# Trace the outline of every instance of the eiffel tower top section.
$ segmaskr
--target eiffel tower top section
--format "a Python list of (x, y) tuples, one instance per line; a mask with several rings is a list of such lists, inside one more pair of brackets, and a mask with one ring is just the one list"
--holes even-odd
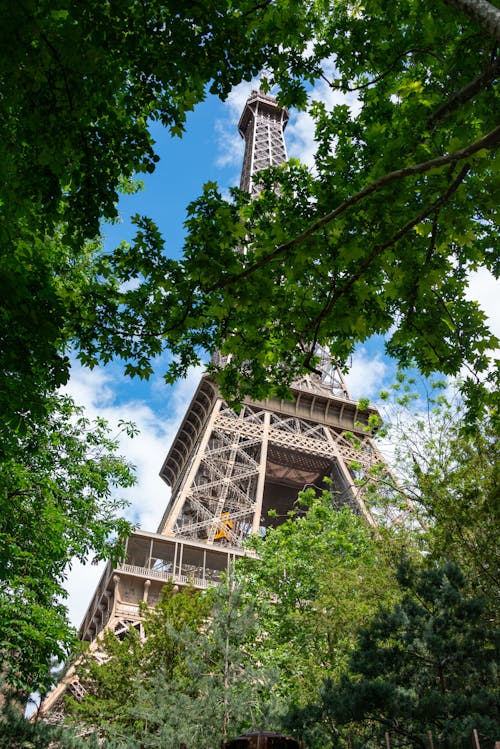
[(260, 171), (271, 166), (278, 166), (287, 161), (286, 145), (284, 139), (284, 130), (289, 118), (287, 110), (280, 107), (273, 96), (267, 95), (259, 91), (253, 91), (246, 103), (238, 125), (238, 130), (246, 143), (240, 185), (240, 189), (255, 195), (260, 191), (255, 182), (255, 175)]
[[(351, 400), (342, 377), (325, 348), (315, 347), (315, 371), (298, 378), (291, 384), (292, 399), (245, 400), (237, 413), (224, 401), (214, 380), (204, 374), (159, 474), (172, 489), (171, 497), (156, 533), (135, 530), (127, 541), (125, 557), (114, 569), (109, 562), (82, 624), (79, 637), (90, 642), (98, 658), (99, 634), (105, 629), (113, 631), (120, 640), (131, 627), (143, 634), (141, 604), (156, 605), (166, 581), (204, 589), (219, 581), (237, 558), (250, 553), (244, 546), (250, 535), (262, 535), (296, 511), (297, 493), (306, 487), (320, 488), (327, 479), (337, 506), (349, 506), (374, 526), (376, 521), (364, 499), (364, 492), (373, 481), (374, 469), (380, 470), (381, 458), (371, 438), (370, 417), (378, 412)], [(261, 169), (286, 162), (284, 131), (289, 114), (270, 96), (254, 91), (247, 101), (238, 128), (246, 143), (241, 187), (257, 198), (259, 191), (256, 176)], [(60, 698), (67, 686), (78, 699), (84, 690), (72, 666), (41, 708), (45, 716), (50, 712), (57, 721)], [(222, 367), (228, 361), (216, 353), (213, 362)]]
[[(258, 172), (272, 166), (279, 166), (287, 161), (287, 154), (284, 133), (289, 117), (288, 110), (279, 106), (274, 96), (254, 90), (247, 100), (238, 125), (238, 130), (246, 143), (240, 183), (240, 188), (254, 196), (258, 195), (260, 188), (256, 176)], [(326, 349), (316, 346), (315, 351), (318, 361), (315, 371), (298, 379), (292, 383), (293, 390), (299, 390), (346, 399), (351, 399), (342, 374), (332, 361)], [(213, 363), (224, 366), (223, 357), (216, 353), (212, 358)]]

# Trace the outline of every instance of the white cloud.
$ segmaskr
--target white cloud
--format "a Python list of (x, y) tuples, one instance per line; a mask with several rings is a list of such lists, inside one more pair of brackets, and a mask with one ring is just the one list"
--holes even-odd
[(217, 142), (219, 145), (218, 154), (214, 164), (219, 168), (233, 167), (236, 169), (239, 165), (240, 169), (244, 153), (244, 142), (240, 135), (237, 131), (235, 123), (228, 124), (222, 120), (218, 120), (215, 125)]
[(289, 156), (298, 159), (310, 168), (314, 167), (314, 159), (316, 151), (316, 144), (314, 139), (315, 125), (311, 115), (306, 111), (294, 111), (286, 131), (287, 148)]
[(485, 267), (475, 271), (470, 274), (467, 295), (469, 299), (478, 301), (479, 305), (487, 316), (493, 333), (500, 339), (500, 281), (493, 276)]
[(380, 392), (383, 388), (388, 378), (392, 377), (393, 369), (390, 365), (387, 360), (384, 360), (381, 353), (377, 353), (375, 356), (369, 355), (365, 348), (360, 348), (354, 354), (352, 358), (352, 363), (346, 378), (346, 383), (351, 397), (356, 400), (360, 398), (367, 398), (371, 400), (377, 400)]
[(151, 463), (155, 461), (155, 455), (159, 467), (161, 463), (161, 451), (165, 449), (164, 443), (168, 436), (168, 421), (165, 425), (146, 403), (135, 399), (132, 386), (130, 394), (124, 402), (118, 401), (117, 390), (119, 380), (118, 369), (112, 368), (87, 370), (74, 365), (70, 382), (66, 389), (78, 404), (84, 407), (86, 415), (91, 419), (100, 416), (108, 420), (113, 434), (120, 432), (119, 420), (135, 421), (141, 433), (132, 440), (124, 434), (120, 434), (120, 448), (123, 455), (137, 467), (138, 486), (122, 492), (131, 502), (127, 515), (136, 522), (150, 524), (152, 518), (155, 514), (155, 505), (164, 503), (166, 488), (156, 476), (158, 469), (153, 472), (154, 479), (151, 478)]
[[(199, 367), (191, 370), (187, 378), (172, 387), (166, 386), (160, 378), (154, 379), (144, 395), (138, 399), (134, 382), (126, 380), (118, 367), (97, 368), (91, 371), (74, 364), (70, 383), (65, 389), (79, 405), (83, 406), (89, 419), (101, 416), (109, 422), (113, 433), (119, 433), (119, 420), (134, 421), (141, 433), (132, 440), (124, 434), (120, 434), (120, 453), (136, 467), (137, 483), (134, 487), (120, 491), (118, 495), (124, 497), (131, 503), (124, 515), (145, 530), (155, 532), (170, 498), (170, 489), (159, 476), (159, 472), (198, 383), (203, 369)], [(82, 565), (75, 561), (68, 573), (66, 588), (68, 592), (67, 602), (72, 623), (76, 626), (80, 624), (103, 570), (103, 565)], [(149, 403), (157, 402), (160, 393), (164, 395), (164, 401), (156, 411)]]
[(238, 123), (246, 102), (252, 91), (258, 89), (260, 85), (258, 78), (254, 78), (250, 82), (244, 81), (233, 88), (224, 103), (225, 116), (216, 121), (215, 125), (217, 148), (216, 167), (235, 167), (235, 184), (238, 180), (238, 176), (241, 170), (244, 150), (244, 142), (237, 130)]

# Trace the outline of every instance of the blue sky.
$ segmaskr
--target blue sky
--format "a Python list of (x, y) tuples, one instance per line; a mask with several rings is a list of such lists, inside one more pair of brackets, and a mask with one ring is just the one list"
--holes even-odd
[[(160, 161), (154, 174), (141, 176), (145, 188), (136, 195), (123, 197), (119, 204), (121, 221), (114, 226), (103, 226), (106, 247), (111, 248), (121, 241), (134, 238), (129, 216), (137, 213), (146, 215), (154, 220), (162, 231), (169, 254), (177, 256), (182, 252), (183, 227), (188, 203), (200, 195), (204, 182), (217, 181), (223, 192), (239, 181), (244, 146), (236, 127), (244, 103), (252, 88), (258, 87), (256, 81), (236, 87), (224, 104), (212, 96), (188, 116), (183, 139), (173, 138), (155, 123), (152, 128)], [(90, 418), (98, 415), (106, 417), (115, 430), (120, 419), (134, 420), (142, 432), (133, 440), (121, 439), (121, 451), (137, 468), (138, 483), (135, 487), (122, 493), (130, 502), (128, 517), (146, 531), (155, 531), (170, 496), (169, 489), (159, 477), (158, 473), (201, 375), (202, 367), (194, 369), (185, 380), (168, 388), (161, 378), (161, 362), (158, 374), (146, 382), (124, 378), (119, 363), (90, 371), (75, 364), (68, 390), (79, 404), (84, 406)], [(348, 384), (352, 397), (376, 399), (379, 391), (393, 381), (396, 366), (383, 354), (383, 339), (377, 338), (360, 347), (353, 359)], [(72, 624), (79, 626), (103, 568), (99, 566), (74, 564), (68, 576), (69, 607)], [(286, 134), (288, 153), (312, 166), (314, 147), (312, 122), (306, 113), (292, 112)], [(481, 300), (485, 310), (493, 319), (494, 330), (500, 336), (498, 309), (496, 305), (499, 287), (487, 274), (477, 273), (471, 281), (471, 296)], [(330, 105), (342, 95), (332, 93), (320, 82), (312, 94)], [(345, 102), (355, 108), (358, 104), (352, 97)]]

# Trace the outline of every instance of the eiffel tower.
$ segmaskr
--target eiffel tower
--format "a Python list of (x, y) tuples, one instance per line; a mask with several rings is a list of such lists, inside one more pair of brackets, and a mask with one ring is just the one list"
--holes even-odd
[[(171, 498), (156, 532), (136, 531), (128, 539), (123, 560), (117, 567), (107, 566), (93, 596), (79, 632), (80, 639), (90, 642), (98, 658), (97, 645), (101, 631), (111, 629), (120, 638), (131, 628), (142, 629), (139, 602), (155, 605), (166, 582), (180, 586), (190, 584), (202, 589), (217, 583), (235, 560), (248, 553), (243, 546), (251, 534), (265, 534), (266, 529), (277, 525), (296, 504), (298, 492), (309, 486), (320, 487), (327, 477), (339, 506), (347, 505), (375, 526), (375, 521), (363, 498), (363, 476), (369, 481), (370, 469), (382, 461), (366, 426), (375, 409), (361, 408), (350, 397), (342, 376), (324, 350), (316, 349), (319, 360), (316, 372), (297, 379), (291, 386), (292, 400), (245, 401), (238, 414), (225, 403), (214, 381), (207, 375), (203, 375), (159, 474), (171, 489)], [(284, 163), (287, 158), (284, 135), (289, 113), (278, 105), (275, 98), (254, 90), (246, 103), (238, 128), (246, 143), (240, 187), (254, 195), (259, 193), (258, 172), (267, 167)], [(72, 670), (42, 705), (42, 714), (56, 715), (62, 693), (69, 688), (78, 698), (83, 690)]]

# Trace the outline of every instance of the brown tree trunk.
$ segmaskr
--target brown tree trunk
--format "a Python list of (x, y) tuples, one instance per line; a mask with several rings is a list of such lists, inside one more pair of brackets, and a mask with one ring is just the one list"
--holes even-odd
[(457, 10), (461, 11), (474, 21), (491, 36), (500, 42), (500, 9), (496, 7), (486, 0), (444, 0), (445, 3)]

